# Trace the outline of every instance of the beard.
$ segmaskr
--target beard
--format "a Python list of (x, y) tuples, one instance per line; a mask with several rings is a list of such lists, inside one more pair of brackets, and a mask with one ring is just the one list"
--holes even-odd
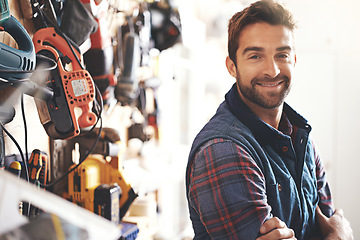
[[(283, 104), (286, 98), (290, 91), (291, 87), (290, 81), (288, 77), (284, 75), (279, 75), (273, 79), (268, 77), (260, 78), (255, 78), (251, 80), (251, 85), (249, 86), (242, 84), (240, 76), (238, 72), (237, 73), (236, 82), (237, 80), (238, 89), (243, 96), (244, 97), (253, 103), (266, 109), (272, 109), (277, 108)], [(268, 83), (270, 84), (276, 82), (280, 82), (278, 81), (282, 81), (283, 86), (280, 91), (266, 92), (259, 89), (258, 83)]]

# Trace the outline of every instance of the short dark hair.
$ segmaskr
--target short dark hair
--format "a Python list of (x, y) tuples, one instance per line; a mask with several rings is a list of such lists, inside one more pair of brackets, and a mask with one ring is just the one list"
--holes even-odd
[(272, 0), (261, 0), (250, 5), (250, 6), (235, 14), (233, 16), (229, 21), (228, 28), (228, 53), (231, 60), (236, 64), (236, 52), (239, 47), (239, 39), (241, 31), (248, 25), (260, 22), (265, 22), (272, 25), (283, 25), (287, 27), (292, 31), (296, 28), (296, 25), (293, 18), (291, 12), (286, 9), (280, 4)]

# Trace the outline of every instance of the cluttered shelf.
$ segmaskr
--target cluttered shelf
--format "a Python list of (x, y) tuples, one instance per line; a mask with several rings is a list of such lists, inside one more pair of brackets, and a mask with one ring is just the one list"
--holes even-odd
[[(161, 232), (158, 226), (160, 208), (165, 209), (167, 198), (163, 190), (182, 183), (180, 175), (175, 174), (173, 155), (158, 154), (166, 152), (159, 144), (158, 105), (156, 92), (161, 83), (158, 73), (160, 67), (158, 59), (162, 51), (171, 47), (181, 40), (181, 26), (178, 11), (167, 1), (121, 1), (117, 0), (85, 1), (20, 0), (22, 1), (1, 1), (1, 60), (0, 68), (1, 114), (1, 168), (5, 170), (1, 177), (1, 220), (12, 218), (0, 230), (1, 238), (14, 234), (18, 230), (36, 239), (35, 233), (27, 232), (30, 224), (41, 224), (51, 217), (54, 227), (60, 220), (64, 232), (68, 222), (75, 228), (71, 234), (90, 235), (90, 239), (99, 239), (95, 230), (100, 226), (108, 230), (109, 239), (120, 233), (123, 239), (152, 239)], [(154, 16), (161, 17), (164, 22), (159, 25), (149, 20)], [(171, 235), (177, 232), (179, 226), (171, 227)], [(5, 171), (13, 172), (17, 177), (9, 175)]]

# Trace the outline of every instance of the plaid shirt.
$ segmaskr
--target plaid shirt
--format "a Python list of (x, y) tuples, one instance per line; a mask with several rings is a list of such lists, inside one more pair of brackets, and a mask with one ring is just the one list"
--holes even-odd
[[(259, 227), (267, 220), (272, 217), (272, 206), (269, 205), (268, 200), (265, 177), (263, 171), (252, 157), (248, 150), (242, 147), (231, 140), (217, 137), (206, 142), (197, 150), (193, 158), (189, 161), (187, 182), (188, 188), (188, 195), (189, 207), (194, 209), (207, 233), (200, 236), (194, 236), (198, 239), (255, 239), (259, 234)], [(315, 162), (315, 166), (317, 189), (319, 200), (318, 204), (323, 211), (328, 216), (332, 214), (332, 200), (330, 190), (325, 177), (325, 172), (313, 142), (311, 142), (314, 150), (313, 155)], [(279, 131), (291, 137), (292, 140), (296, 139), (297, 132), (297, 127), (292, 125), (284, 114), (279, 126)], [(280, 183), (277, 187), (281, 190)]]
[[(244, 149), (229, 140), (225, 140), (221, 138), (217, 138), (209, 141), (201, 148), (195, 156), (195, 161), (201, 158), (205, 159), (206, 164), (200, 167), (196, 166), (191, 172), (191, 184), (190, 197), (192, 206), (196, 207), (201, 216), (202, 221), (210, 236), (218, 236), (217, 239), (247, 239), (253, 229), (247, 226), (255, 218), (262, 222), (273, 216), (270, 214), (271, 208), (267, 203), (266, 196), (265, 179), (260, 169), (255, 162)], [(317, 154), (316, 159), (316, 175), (320, 200), (319, 205), (331, 208), (332, 204), (331, 194), (325, 178), (325, 171)], [(238, 192), (241, 193), (243, 198), (248, 199), (249, 202), (242, 203), (236, 202)], [(227, 195), (223, 195), (223, 191), (220, 190), (228, 189)], [(213, 161), (220, 158), (221, 161)]]

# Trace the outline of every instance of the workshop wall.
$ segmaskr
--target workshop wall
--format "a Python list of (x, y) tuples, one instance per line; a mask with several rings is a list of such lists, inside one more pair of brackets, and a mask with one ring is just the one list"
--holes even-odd
[[(187, 150), (176, 141), (172, 142), (174, 135), (173, 129), (178, 127), (174, 125), (164, 131), (170, 125), (160, 125), (161, 119), (156, 116), (159, 106), (174, 99), (171, 95), (176, 97), (174, 105), (169, 108), (168, 116), (180, 106), (182, 95), (175, 87), (177, 83), (174, 80), (174, 65), (176, 50), (169, 49), (176, 41), (169, 39), (170, 44), (165, 42), (155, 48), (149, 50), (147, 58), (148, 63), (138, 68), (135, 76), (139, 79), (139, 86), (143, 87), (142, 92), (147, 104), (143, 106), (122, 104), (109, 101), (103, 109), (102, 119), (104, 128), (112, 128), (120, 134), (120, 155), (119, 168), (124, 167), (124, 177), (132, 186), (138, 195), (136, 200), (125, 217), (128, 222), (136, 223), (140, 230), (138, 239), (154, 239), (155, 235), (159, 239), (174, 239), (182, 236), (181, 232), (190, 225), (187, 215), (183, 181), (184, 173), (178, 169), (184, 169), (187, 154)], [(63, 140), (51, 140), (40, 121), (38, 111), (33, 97), (24, 95), (24, 109), (27, 126), (27, 143), (29, 154), (34, 149), (39, 149), (48, 154), (50, 158), (56, 158), (69, 164), (76, 163), (79, 159), (78, 153), (64, 157), (62, 147), (66, 148)], [(14, 119), (4, 126), (17, 141), (24, 152), (25, 136), (21, 102), (21, 92), (11, 86), (0, 90), (0, 101), (15, 99), (10, 103), (15, 109), (16, 113)], [(140, 1), (108, 1), (112, 4), (116, 2), (118, 13), (112, 9), (108, 10), (107, 17), (114, 16), (110, 18), (106, 29), (111, 37), (115, 38), (120, 26), (126, 21), (125, 16), (131, 15), (138, 12)], [(11, 14), (24, 26), (32, 38), (35, 32), (29, 0), (9, 0)], [(5, 134), (5, 155), (19, 154), (19, 150), (10, 138)], [(1, 32), (0, 41), (12, 47), (17, 48), (16, 42), (7, 33)], [(51, 190), (57, 194), (68, 198), (62, 191), (67, 189), (67, 180), (65, 180)], [(79, 48), (83, 53), (90, 49), (89, 41), (85, 41)], [(116, 40), (111, 42), (111, 48), (117, 44)], [(52, 180), (61, 174), (52, 174)], [(175, 149), (182, 153), (171, 152)], [(176, 33), (175, 27), (171, 33)], [(51, 171), (55, 171), (52, 165)]]

